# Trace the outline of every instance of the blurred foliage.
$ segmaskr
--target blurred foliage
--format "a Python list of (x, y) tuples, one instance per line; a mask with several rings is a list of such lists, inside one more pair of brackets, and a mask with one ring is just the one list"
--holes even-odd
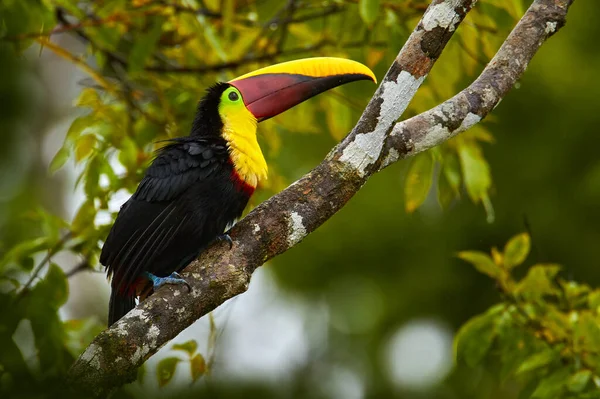
[(455, 343), (458, 362), (474, 368), (491, 356), (500, 362), (500, 378), (504, 380), (511, 378), (517, 379), (523, 386), (522, 396), (534, 398), (598, 398), (600, 385), (600, 289), (593, 289), (586, 285), (558, 277), (561, 266), (554, 264), (537, 264), (530, 267), (525, 276), (517, 281), (514, 276), (517, 267), (525, 261), (530, 250), (530, 236), (524, 233), (512, 238), (501, 252), (494, 246), (490, 255), (477, 251), (463, 251), (458, 253), (458, 257), (470, 263), (479, 271), (494, 279), (503, 296), (503, 302), (492, 307), (484, 313), (468, 321), (458, 332)]
[[(311, 1), (239, 0), (85, 0), (3, 0), (0, 6), (0, 122), (3, 144), (0, 148), (2, 206), (0, 210), (0, 308), (4, 310), (0, 320), (0, 396), (19, 397), (53, 396), (53, 388), (73, 360), (102, 328), (95, 319), (62, 321), (58, 311), (69, 295), (66, 275), (55, 261), (56, 255), (70, 251), (81, 260), (75, 271), (98, 269), (98, 253), (117, 210), (109, 204), (120, 193), (133, 192), (161, 139), (188, 134), (197, 103), (207, 86), (271, 63), (308, 56), (341, 56), (364, 62), (381, 78), (426, 8), (428, 1), (340, 0)], [(530, 248), (528, 235), (517, 236), (500, 252), (462, 252), (458, 255), (497, 282), (503, 302), (463, 324), (497, 299), (485, 282), (451, 267), (450, 252), (468, 245), (490, 245), (522, 227), (522, 213), (530, 215), (541, 234), (538, 245), (565, 264), (574, 263), (585, 281), (600, 282), (591, 268), (577, 265), (598, 263), (600, 254), (573, 248), (593, 248), (599, 238), (591, 207), (598, 204), (600, 177), (596, 154), (587, 154), (599, 122), (593, 109), (577, 129), (574, 122), (597, 98), (573, 93), (599, 93), (591, 82), (600, 60), (582, 58), (591, 44), (563, 42), (559, 56), (545, 58), (549, 66), (532, 71), (529, 83), (546, 89), (539, 76), (550, 70), (569, 70), (563, 63), (575, 58), (583, 71), (552, 81), (554, 92), (512, 95), (513, 106), (441, 146), (375, 177), (343, 211), (298, 247), (275, 260), (274, 270), (282, 286), (311, 298), (324, 297), (332, 314), (328, 362), (364, 371), (366, 390), (372, 395), (393, 396), (398, 392), (380, 370), (376, 354), (388, 335), (402, 322), (419, 315), (437, 315), (458, 329), (456, 370), (431, 396), (444, 398), (591, 397), (598, 382), (598, 291), (558, 276), (558, 266), (541, 263), (531, 267), (525, 276), (516, 276)], [(271, 173), (253, 199), (252, 206), (278, 191), (316, 164), (352, 127), (374, 90), (368, 83), (356, 83), (325, 94), (260, 125), (260, 139)], [(440, 103), (470, 83), (493, 55), (529, 2), (518, 0), (481, 0), (458, 30), (404, 116), (411, 117)], [(36, 167), (24, 166), (19, 133), (27, 129), (38, 132), (31, 141), (39, 142), (46, 127), (37, 121), (51, 121), (21, 83), (36, 55), (50, 52), (81, 69), (88, 76), (75, 104), (78, 111), (51, 163), (42, 165), (39, 147), (29, 156)], [(77, 185), (86, 195), (72, 219), (63, 217), (50, 202), (46, 166), (52, 174), (73, 163), (77, 166)], [(210, 373), (213, 354), (199, 354), (195, 341), (172, 345), (173, 352), (187, 355), (167, 357), (158, 364), (155, 377), (161, 386), (169, 384), (176, 370), (186, 364), (194, 380)], [(207, 386), (198, 391), (209, 396), (277, 397), (277, 392), (259, 384), (240, 388)], [(296, 391), (303, 397), (322, 397), (308, 374), (298, 373)], [(574, 134), (552, 143), (545, 134), (560, 125), (559, 114)], [(531, 130), (530, 142), (516, 134), (493, 146), (495, 133), (506, 124), (506, 132)], [(566, 210), (556, 188), (580, 194), (581, 202)], [(587, 12), (578, 14), (588, 39), (600, 34)], [(66, 34), (82, 42), (85, 50), (76, 52), (56, 39)], [(464, 197), (484, 208), (488, 225), (478, 209), (458, 200)], [(585, 181), (575, 180), (585, 163)], [(557, 40), (575, 28), (570, 24)], [(567, 249), (575, 262), (565, 262)], [(401, 392), (421, 398), (423, 393)]]

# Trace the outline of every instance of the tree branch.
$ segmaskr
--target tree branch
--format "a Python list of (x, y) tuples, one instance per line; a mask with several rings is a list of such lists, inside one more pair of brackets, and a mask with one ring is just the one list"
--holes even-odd
[(460, 22), (473, 5), (470, 0), (434, 0), (392, 65), (353, 131), (312, 171), (283, 191), (257, 207), (230, 231), (234, 244), (230, 251), (227, 244), (214, 244), (184, 270), (183, 275), (193, 288), (191, 292), (175, 287), (161, 288), (113, 326), (100, 334), (73, 365), (69, 376), (72, 387), (93, 396), (102, 396), (114, 388), (134, 379), (136, 369), (163, 345), (196, 320), (232, 297), (246, 291), (252, 272), (268, 260), (294, 246), (338, 211), (362, 186), (372, 174), (395, 161), (440, 143), (477, 122), (488, 113), (515, 83), (533, 55), (544, 41), (564, 24), (566, 13), (573, 0), (536, 0), (505, 42), (496, 56), (482, 74), (470, 87), (442, 105), (404, 122), (396, 123)]

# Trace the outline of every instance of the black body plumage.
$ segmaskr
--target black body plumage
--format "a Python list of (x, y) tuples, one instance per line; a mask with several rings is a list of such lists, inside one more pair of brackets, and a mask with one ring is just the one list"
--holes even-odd
[(146, 271), (162, 278), (182, 269), (190, 262), (231, 223), (242, 214), (250, 196), (235, 180), (226, 142), (220, 134), (223, 125), (218, 112), (219, 95), (227, 88), (228, 84), (218, 84), (209, 90), (207, 95), (200, 103), (190, 136), (171, 140), (167, 145), (160, 149), (134, 194), (122, 207), (102, 249), (100, 261), (112, 276), (112, 289), (109, 310), (109, 325), (114, 323), (135, 306), (135, 283)]

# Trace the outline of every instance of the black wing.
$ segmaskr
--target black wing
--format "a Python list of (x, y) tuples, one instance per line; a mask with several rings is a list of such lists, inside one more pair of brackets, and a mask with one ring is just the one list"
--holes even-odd
[[(195, 227), (189, 218), (189, 214), (181, 209), (181, 204), (177, 199), (194, 184), (209, 178), (222, 169), (228, 158), (225, 143), (220, 139), (210, 140), (187, 137), (174, 140), (160, 150), (134, 194), (121, 209), (103, 247), (100, 262), (107, 267), (108, 273), (113, 275), (113, 288), (121, 292), (132, 287), (135, 281), (143, 271), (156, 272), (152, 267), (152, 260), (166, 248), (177, 234)], [(175, 265), (179, 260), (173, 259)]]

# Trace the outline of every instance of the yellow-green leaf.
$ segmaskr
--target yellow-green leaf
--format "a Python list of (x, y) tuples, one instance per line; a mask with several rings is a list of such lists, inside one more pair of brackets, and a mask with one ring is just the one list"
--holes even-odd
[(558, 295), (559, 291), (553, 280), (558, 272), (560, 271), (560, 266), (552, 264), (538, 264), (531, 267), (525, 277), (517, 284), (516, 291), (519, 294), (532, 299), (540, 298), (545, 295)]
[(449, 208), (448, 207), (456, 197), (456, 194), (445, 174), (439, 174), (437, 190), (437, 196), (438, 202), (443, 209)]
[(326, 121), (330, 134), (338, 141), (344, 138), (351, 128), (352, 115), (351, 111), (347, 105), (340, 102), (340, 100), (333, 95), (324, 95), (322, 103), (324, 105)]
[(79, 162), (89, 156), (94, 148), (97, 141), (96, 136), (92, 134), (87, 134), (82, 136), (81, 136), (76, 140), (75, 157), (76, 162)]
[[(72, 142), (77, 139), (82, 132), (88, 127), (94, 124), (95, 118), (91, 115), (86, 115), (77, 118), (73, 121), (68, 131), (66, 136), (66, 140)], [(91, 89), (85, 89), (88, 90), (92, 90), (91, 92), (96, 93)]]
[(474, 367), (478, 365), (485, 356), (490, 348), (497, 333), (497, 319), (504, 310), (504, 306), (495, 306), (482, 315), (475, 316), (462, 326), (455, 338), (454, 347), (455, 354), (457, 361), (462, 360), (470, 367)]
[(174, 350), (179, 350), (187, 352), (191, 357), (196, 351), (197, 349), (197, 342), (194, 340), (189, 340), (189, 341), (179, 344), (174, 344), (172, 348)]
[(162, 387), (169, 383), (173, 377), (175, 373), (177, 366), (181, 359), (175, 357), (171, 357), (163, 359), (158, 363), (156, 372), (158, 381), (159, 387)]
[(63, 146), (55, 155), (50, 163), (49, 168), (50, 173), (54, 173), (64, 166), (69, 157), (70, 153), (69, 149)]
[(557, 358), (557, 353), (551, 349), (547, 348), (539, 352), (533, 354), (526, 359), (518, 368), (516, 372), (518, 374), (524, 373), (533, 370), (546, 366), (552, 362)]
[(568, 377), (570, 373), (570, 369), (566, 367), (556, 371), (552, 374), (543, 378), (535, 390), (531, 395), (531, 399), (553, 399), (560, 398), (565, 386)]
[(372, 26), (376, 19), (379, 13), (380, 5), (380, 0), (360, 0), (359, 5), (359, 12), (360, 16), (367, 26)]
[(120, 150), (118, 158), (119, 162), (129, 171), (134, 171), (137, 167), (138, 152), (138, 148), (136, 144), (132, 139), (128, 137), (124, 137), (121, 143)]
[(530, 249), (530, 236), (526, 233), (522, 233), (516, 236), (515, 236), (509, 240), (504, 249), (504, 265), (509, 269), (513, 268), (523, 263), (529, 253)]
[(570, 392), (574, 393), (578, 393), (583, 391), (591, 378), (592, 374), (590, 370), (581, 370), (570, 376), (567, 382), (567, 388)]
[(199, 378), (206, 373), (207, 367), (204, 357), (200, 354), (196, 354), (190, 361), (190, 370), (193, 381), (195, 381)]
[(465, 184), (466, 190), (473, 202), (477, 203), (485, 197), (487, 197), (487, 193), (491, 185), (491, 178), (489, 165), (483, 157), (480, 147), (476, 143), (469, 141), (465, 141), (458, 147), (458, 152)]
[(411, 213), (417, 209), (425, 200), (430, 189), (432, 181), (434, 166), (434, 160), (430, 153), (426, 152), (415, 157), (411, 163), (405, 181), (405, 207), (407, 212)]
[(129, 72), (136, 72), (141, 70), (144, 68), (146, 61), (153, 52), (162, 32), (163, 19), (159, 17), (151, 18), (152, 24), (149, 31), (137, 38), (129, 55), (128, 63)]
[(461, 176), (460, 165), (459, 160), (457, 156), (453, 151), (448, 153), (444, 154), (441, 172), (445, 177), (455, 193), (458, 197), (460, 194)]
[(461, 251), (456, 255), (461, 259), (470, 263), (479, 271), (495, 279), (500, 277), (502, 271), (500, 267), (496, 265), (490, 256), (485, 253), (478, 251)]
[(96, 215), (96, 210), (94, 205), (93, 200), (88, 200), (82, 204), (74, 218), (72, 223), (72, 227), (73, 232), (77, 234), (90, 227), (93, 227), (93, 223)]

